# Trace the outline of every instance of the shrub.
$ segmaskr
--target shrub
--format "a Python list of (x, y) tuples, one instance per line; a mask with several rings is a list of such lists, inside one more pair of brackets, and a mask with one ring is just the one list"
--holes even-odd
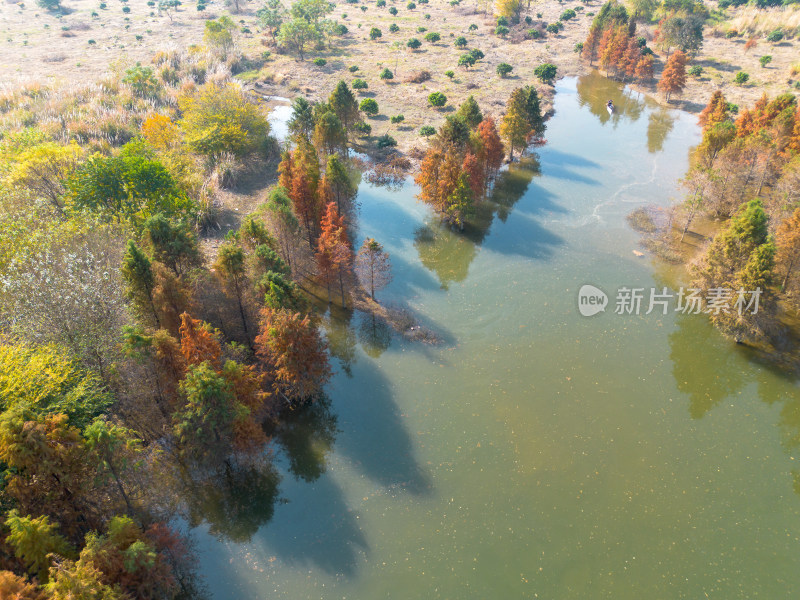
[(429, 20), (431, 19), (431, 15), (427, 13), (423, 15), (423, 17), (425, 20)]
[(782, 40), (784, 36), (783, 37), (783, 32), (781, 30), (777, 29), (770, 33), (767, 37), (767, 41), (772, 42), (777, 42)]
[(765, 68), (772, 60), (772, 56), (770, 55), (764, 55), (759, 58), (759, 61), (762, 68)]
[(548, 25), (547, 25), (546, 29), (548, 33), (557, 34), (560, 30), (560, 28), (557, 21), (556, 23), (552, 23)]
[(582, 53), (582, 52), (584, 45), (582, 42), (579, 42), (575, 44), (573, 51), (578, 54)]
[(497, 18), (497, 26), (499, 26), (508, 27), (509, 23), (506, 17), (502, 16), (501, 16)]
[(453, 78), (455, 74), (454, 71), (450, 70), (448, 70), (443, 73), (447, 76), (447, 77), (451, 79)]
[(427, 31), (427, 28), (423, 26), (419, 26), (416, 31), (419, 33), (423, 33)]
[(397, 145), (397, 142), (394, 138), (387, 134), (384, 134), (377, 139), (377, 147), (382, 148), (393, 147)]
[(122, 11), (123, 13), (127, 14), (131, 12), (131, 11), (130, 7), (126, 6), (123, 6)]
[(404, 115), (401, 114), (393, 116), (389, 119), (392, 124), (396, 124), (400, 123), (404, 121)]
[(496, 71), (500, 77), (506, 77), (514, 69), (511, 65), (507, 63), (501, 63), (497, 65)]
[(529, 29), (526, 35), (532, 39), (538, 39), (542, 37), (542, 32), (538, 29)]
[(376, 5), (376, 7), (380, 8), (386, 6), (386, 0), (377, 0)]
[(469, 52), (469, 54), (476, 62), (484, 58), (484, 53), (478, 49), (474, 49)]
[(374, 27), (370, 29), (369, 36), (371, 40), (374, 40), (379, 38), (382, 37), (382, 33), (380, 29), (375, 27)]
[(390, 7), (388, 10), (388, 11), (391, 15), (396, 16), (398, 13), (398, 11), (396, 7)]
[(349, 71), (352, 73), (358, 72), (359, 68), (357, 65), (353, 65), (349, 67)]
[(467, 40), (464, 36), (460, 36), (455, 39), (454, 43), (455, 47), (460, 48), (465, 48), (468, 44)]
[(504, 26), (498, 26), (495, 30), (495, 34), (501, 37), (505, 37), (509, 32), (510, 31), (508, 27)]
[(566, 21), (576, 17), (576, 14), (574, 10), (570, 9), (565, 9), (567, 10), (563, 11), (559, 19), (559, 20), (564, 21)]
[(384, 68), (379, 75), (380, 79), (386, 81), (393, 79), (393, 73), (388, 68)]
[(540, 65), (535, 69), (534, 74), (538, 79), (544, 83), (551, 83), (553, 79), (555, 79), (557, 72), (557, 67), (550, 63), (545, 63)]
[(542, 17), (542, 13), (540, 12), (535, 14), (537, 19), (541, 19)]
[(363, 11), (361, 12), (366, 12), (368, 8), (368, 7), (363, 5), (359, 8)]
[(355, 79), (352, 83), (352, 88), (356, 90), (361, 90), (369, 88), (367, 82), (362, 79)]
[(463, 54), (459, 59), (457, 64), (466, 68), (467, 69), (475, 64), (476, 60), (471, 54)]
[(373, 98), (367, 98), (362, 100), (358, 108), (367, 115), (372, 116), (378, 114), (379, 110), (378, 104)]
[(186, 142), (193, 151), (211, 157), (218, 156), (225, 152), (241, 157), (252, 153), (264, 147), (269, 134), (269, 124), (259, 109), (240, 88), (231, 84), (223, 85), (207, 84), (197, 95), (179, 97), (178, 104), (183, 116), (180, 126), (184, 130)]
[(421, 127), (419, 132), (421, 136), (426, 137), (434, 135), (436, 132), (435, 128), (431, 126), (426, 125)]
[(363, 135), (369, 135), (371, 132), (371, 125), (365, 122), (361, 121), (354, 125), (354, 129), (359, 133)]
[(89, 39), (88, 42), (89, 45), (95, 45), (96, 43), (97, 42), (93, 39)]
[(426, 70), (421, 70), (423, 71), (416, 72), (409, 76), (405, 81), (407, 83), (413, 83), (417, 84), (422, 83), (431, 79), (431, 73)]
[(334, 26), (334, 31), (335, 35), (342, 36), (347, 34), (349, 30), (348, 29), (345, 25), (339, 23)]
[(433, 32), (431, 32), (426, 35), (424, 39), (428, 42), (432, 44), (436, 43), (436, 42), (440, 41), (441, 37), (439, 33)]
[(392, 33), (396, 33), (400, 31), (400, 29), (398, 25), (394, 23), (392, 23), (389, 28), (389, 31)]
[(428, 97), (428, 101), (430, 105), (434, 107), (439, 108), (443, 107), (447, 102), (447, 97), (443, 93), (439, 92), (432, 92)]
[(322, 58), (317, 58), (313, 60), (313, 64), (316, 66), (321, 67), (325, 66), (327, 63), (326, 59)]
[(690, 67), (688, 71), (688, 75), (695, 77), (699, 77), (702, 75), (702, 71), (703, 71), (702, 67), (698, 65), (693, 65), (695, 66)]
[(743, 71), (740, 71), (735, 74), (734, 82), (739, 85), (743, 85), (745, 83), (749, 80), (749, 74)]
[(416, 8), (416, 4), (413, 2), (408, 2), (406, 6), (407, 9), (412, 10)]
[(525, 17), (524, 21), (527, 25), (531, 25), (533, 22), (533, 20), (529, 15)]
[(411, 38), (407, 43), (407, 47), (413, 50), (414, 50), (418, 49), (421, 45), (421, 41), (416, 38)]
[(729, 29), (725, 34), (725, 38), (729, 39), (739, 36), (738, 31), (734, 29)]
[(478, 28), (477, 24), (473, 23), (469, 25), (468, 30), (471, 31), (476, 31)]

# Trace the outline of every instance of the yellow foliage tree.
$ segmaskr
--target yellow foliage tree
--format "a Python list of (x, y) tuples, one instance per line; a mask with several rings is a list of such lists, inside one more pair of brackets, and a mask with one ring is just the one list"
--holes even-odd
[(175, 146), (179, 140), (179, 130), (169, 117), (161, 114), (153, 114), (144, 121), (141, 130), (142, 136), (154, 147), (160, 150), (166, 150)]
[(264, 146), (268, 138), (269, 125), (265, 117), (254, 103), (248, 99), (240, 86), (232, 83), (223, 84), (209, 83), (202, 87), (196, 94), (182, 96), (178, 101), (180, 109), (184, 115), (180, 125), (186, 137), (186, 141), (193, 151), (211, 157), (217, 157), (226, 152), (239, 157), (251, 154)]

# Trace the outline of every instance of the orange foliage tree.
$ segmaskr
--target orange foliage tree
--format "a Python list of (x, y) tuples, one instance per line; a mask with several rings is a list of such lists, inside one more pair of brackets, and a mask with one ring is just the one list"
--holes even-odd
[(256, 339), (257, 356), (273, 368), (274, 390), (290, 405), (307, 401), (318, 395), (331, 375), (325, 343), (308, 317), (283, 309), (264, 308), (261, 313), (262, 319), (260, 332)]
[(674, 94), (679, 93), (683, 90), (686, 84), (686, 66), (688, 59), (687, 55), (680, 50), (676, 50), (670, 57), (667, 62), (661, 77), (657, 85), (658, 90), (665, 94), (666, 101), (669, 102), (670, 97)]
[(330, 287), (333, 282), (339, 280), (341, 296), (343, 306), (346, 305), (344, 289), (344, 276), (351, 268), (353, 261), (353, 253), (344, 222), (344, 218), (339, 213), (334, 202), (329, 202), (321, 222), (321, 232), (317, 242), (316, 255), (320, 278), (326, 284), (328, 292), (328, 299), (330, 303)]

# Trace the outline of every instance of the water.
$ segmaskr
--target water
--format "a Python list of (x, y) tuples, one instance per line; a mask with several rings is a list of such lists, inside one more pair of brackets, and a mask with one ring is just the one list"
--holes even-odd
[[(440, 227), (409, 185), (395, 192), (362, 184), (359, 240), (374, 235), (391, 253), (396, 278), (378, 297), (406, 302), (444, 341), (432, 347), (401, 340), (362, 315), (328, 320), (338, 373), (329, 386), (330, 403), (302, 416), (282, 433), (276, 445), (277, 472), (262, 489), (251, 485), (226, 509), (237, 534), (209, 534), (207, 524), (197, 529), (204, 573), (214, 598), (431, 599), (535, 598), (560, 599), (788, 598), (800, 588), (800, 503), (794, 483), (800, 431), (799, 386), (721, 338), (702, 317), (671, 314), (616, 315), (613, 295), (619, 287), (680, 286), (679, 273), (633, 254), (638, 238), (623, 219), (634, 207), (648, 203), (668, 205), (687, 166), (687, 150), (700, 140), (694, 117), (658, 107), (599, 76), (561, 81), (544, 148), (499, 180), (493, 203), (482, 209), (477, 225), (461, 236)], [(613, 296), (608, 311), (587, 319), (577, 312), (577, 291), (583, 283), (593, 283)], [(610, 97), (619, 109), (612, 117), (603, 106)]]

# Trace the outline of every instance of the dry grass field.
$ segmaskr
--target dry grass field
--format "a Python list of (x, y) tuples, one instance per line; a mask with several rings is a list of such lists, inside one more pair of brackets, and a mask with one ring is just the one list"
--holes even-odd
[[(236, 76), (263, 95), (324, 99), (338, 80), (364, 79), (370, 87), (358, 95), (376, 99), (381, 112), (370, 120), (374, 136), (389, 132), (405, 151), (424, 143), (418, 132), (422, 124), (436, 126), (468, 96), (473, 94), (485, 112), (500, 116), (511, 90), (535, 81), (533, 70), (544, 61), (557, 64), (559, 76), (577, 74), (588, 68), (573, 49), (585, 37), (593, 15), (602, 4), (599, 0), (532, 3), (528, 14), (536, 23), (553, 23), (566, 8), (578, 9), (576, 18), (566, 21), (564, 30), (536, 41), (524, 35), (531, 25), (515, 25), (505, 39), (494, 34), (495, 20), (470, 0), (454, 6), (444, 0), (431, 0), (410, 10), (405, 3), (392, 0), (379, 9), (373, 0), (351, 3), (338, 2), (331, 16), (350, 30), (323, 50), (311, 50), (304, 61), (280, 53), (259, 27), (255, 13), (261, 3), (243, 2), (241, 11), (233, 15), (221, 0), (212, 1), (203, 13), (187, 2), (171, 15), (161, 14), (144, 0), (107, 0), (103, 9), (100, 0), (64, 0), (65, 14), (49, 13), (30, 0), (23, 2), (0, 1), (0, 82), (6, 88), (33, 81), (49, 86), (97, 81), (109, 70), (119, 71), (139, 61), (148, 65), (157, 50), (184, 50), (193, 45), (202, 45), (205, 20), (229, 13), (241, 28), (236, 41), (241, 53), (258, 60), (267, 49), (270, 57)], [(765, 91), (771, 96), (792, 90), (800, 75), (800, 56), (795, 45), (800, 9), (729, 9), (715, 26), (706, 27), (704, 48), (690, 64), (703, 67), (700, 77), (689, 77), (686, 92), (672, 103), (692, 111), (700, 110), (714, 90), (722, 89), (731, 102), (748, 106)], [(468, 39), (467, 49), (478, 48), (486, 57), (468, 71), (456, 65), (463, 50), (453, 46), (458, 35)], [(445, 93), (449, 101), (443, 109), (428, 107), (427, 96), (434, 91)], [(777, 43), (766, 42), (766, 34), (781, 26), (788, 37)], [(503, 61), (514, 67), (510, 76), (500, 78), (495, 69)], [(735, 85), (732, 78), (742, 69), (751, 76), (746, 85)], [(417, 51), (408, 50), (405, 43), (414, 36), (423, 42)], [(394, 73), (394, 80), (382, 82), (378, 74), (386, 67)], [(547, 104), (553, 89), (536, 82)], [(380, 28), (383, 36), (373, 42), (368, 35), (372, 27)], [(423, 40), (430, 31), (442, 36), (435, 44)], [(430, 77), (416, 84), (408, 79), (427, 71)], [(759, 58), (769, 53), (773, 60), (764, 68), (759, 63)], [(751, 37), (757, 38), (756, 46), (746, 51), (745, 42)], [(640, 33), (652, 38), (653, 27), (640, 27)], [(403, 123), (390, 124), (390, 117), (403, 114)], [(314, 58), (325, 58), (325, 66), (315, 66)], [(656, 76), (663, 65), (663, 56), (658, 56)], [(654, 84), (642, 88), (656, 96)], [(389, 29), (393, 23), (401, 29), (394, 34)], [(739, 34), (733, 38), (725, 35), (731, 29)], [(388, 11), (394, 5), (397, 16)], [(444, 73), (454, 71), (452, 79)]]

